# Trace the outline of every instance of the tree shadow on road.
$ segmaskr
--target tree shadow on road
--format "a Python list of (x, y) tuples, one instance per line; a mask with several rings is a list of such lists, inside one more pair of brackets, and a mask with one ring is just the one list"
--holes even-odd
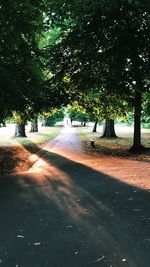
[(2, 266), (12, 267), (13, 265), (33, 267), (49, 266), (52, 267), (82, 267), (95, 266), (108, 267), (112, 266), (119, 267), (126, 265), (132, 267), (149, 267), (150, 239), (150, 196), (149, 192), (122, 182), (113, 177), (97, 171), (89, 167), (82, 163), (76, 162), (58, 154), (42, 150), (41, 158), (43, 162), (38, 168), (26, 173), (18, 174), (4, 178), (0, 188), (0, 201), (1, 219), (0, 223), (1, 235), (0, 247), (2, 262)]

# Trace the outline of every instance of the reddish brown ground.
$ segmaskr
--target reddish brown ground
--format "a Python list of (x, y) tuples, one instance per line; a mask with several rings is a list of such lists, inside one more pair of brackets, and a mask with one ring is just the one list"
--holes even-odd
[(12, 173), (18, 171), (22, 171), (27, 170), (30, 166), (31, 162), (30, 159), (29, 159), (32, 154), (30, 152), (20, 145), (16, 145), (18, 146), (8, 146), (0, 147), (1, 162), (0, 175), (3, 175)]
[[(150, 191), (150, 150), (146, 150), (140, 154), (136, 154), (130, 153), (127, 147), (122, 146), (115, 144), (110, 148), (96, 145), (94, 149), (87, 142), (83, 144), (85, 154), (81, 153), (77, 153), (77, 157), (72, 160), (80, 162), (96, 170), (112, 176), (118, 180)], [(0, 147), (1, 163), (0, 175), (9, 174), (15, 172), (27, 171), (34, 163), (38, 158), (37, 154), (39, 156), (42, 151), (39, 150), (44, 146), (44, 144), (40, 147), (31, 147), (27, 149), (21, 146), (22, 145), (4, 147)], [(58, 139), (59, 140), (54, 152), (59, 153), (61, 150), (61, 144), (63, 144), (64, 136), (63, 136), (62, 140)], [(55, 142), (49, 142), (49, 148), (51, 151), (51, 145), (55, 147)], [(71, 145), (72, 140), (68, 144), (68, 149), (65, 144), (65, 146), (68, 150)], [(65, 157), (71, 157), (71, 154), (67, 154), (65, 151)], [(65, 135), (67, 139), (69, 139), (68, 135)], [(76, 143), (77, 146), (77, 140)], [(72, 146), (75, 147), (75, 145)]]
[(114, 177), (115, 179), (119, 180), (124, 183), (132, 185), (138, 188), (141, 188), (146, 190), (150, 190), (150, 152), (146, 151), (142, 154), (137, 155), (129, 153), (128, 151), (124, 151), (124, 155), (121, 151), (120, 152), (118, 156), (117, 153), (107, 155), (108, 151), (101, 153), (102, 152), (98, 149), (95, 151), (91, 151), (91, 147), (90, 149), (86, 144), (85, 148), (88, 154), (96, 158), (93, 161), (92, 167), (96, 170), (101, 171), (101, 172)]

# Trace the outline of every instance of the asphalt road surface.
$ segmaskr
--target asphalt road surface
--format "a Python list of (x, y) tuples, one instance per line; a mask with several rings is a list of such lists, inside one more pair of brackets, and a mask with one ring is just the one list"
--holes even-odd
[[(43, 149), (41, 157), (32, 167), (28, 172), (22, 173), (2, 178), (3, 180), (0, 185), (0, 267), (150, 267), (150, 194), (148, 190), (144, 190), (124, 182), (120, 181), (110, 174), (109, 167), (105, 162), (84, 154), (82, 148), (81, 143), (74, 129), (70, 127), (65, 127), (57, 138)], [(123, 168), (119, 161), (118, 168)], [(103, 169), (103, 164), (105, 164), (105, 172)], [(116, 177), (118, 169), (115, 169)], [(97, 163), (97, 168), (93, 166)]]

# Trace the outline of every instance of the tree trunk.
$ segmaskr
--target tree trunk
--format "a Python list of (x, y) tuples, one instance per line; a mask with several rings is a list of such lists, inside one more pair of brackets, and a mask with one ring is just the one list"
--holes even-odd
[(141, 141), (141, 112), (142, 106), (141, 108), (142, 104), (142, 96), (140, 90), (136, 92), (135, 96), (135, 100), (134, 115), (134, 131), (133, 140), (133, 144), (130, 150), (134, 152), (138, 152), (142, 151), (144, 147), (142, 146)]
[(16, 124), (15, 129), (15, 137), (26, 137), (25, 128), (25, 124), (21, 123), (20, 124)]
[(83, 123), (83, 127), (85, 127), (86, 126), (86, 122), (84, 121)]
[(106, 119), (104, 128), (101, 138), (106, 138), (108, 139), (113, 138), (117, 138), (115, 131), (114, 122), (114, 120), (110, 119), (108, 120), (107, 121)]
[(133, 140), (133, 144), (130, 150), (137, 153), (142, 151), (144, 148), (141, 143), (141, 120), (142, 102), (142, 95), (143, 81), (142, 83), (143, 76), (143, 72), (141, 68), (140, 67), (140, 61), (138, 56), (136, 52), (136, 50), (134, 50), (131, 57), (136, 83), (135, 95), (134, 100), (134, 131)]
[(43, 118), (42, 121), (42, 125), (40, 126), (47, 126), (47, 118)]
[(2, 126), (5, 127), (6, 127), (6, 124), (4, 120), (2, 122)]
[(31, 127), (30, 132), (38, 132), (38, 121), (39, 120), (35, 119), (31, 121)]
[(97, 132), (97, 128), (98, 120), (96, 120), (93, 128), (93, 132)]

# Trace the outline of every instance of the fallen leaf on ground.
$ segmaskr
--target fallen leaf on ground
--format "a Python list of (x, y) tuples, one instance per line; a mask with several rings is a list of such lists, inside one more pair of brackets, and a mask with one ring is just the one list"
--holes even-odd
[(17, 235), (17, 238), (26, 238), (22, 235)]
[(97, 260), (91, 262), (88, 264), (96, 263), (104, 259), (105, 257), (103, 254), (102, 257), (97, 259)]
[(40, 242), (35, 242), (34, 245), (37, 246), (41, 244)]

